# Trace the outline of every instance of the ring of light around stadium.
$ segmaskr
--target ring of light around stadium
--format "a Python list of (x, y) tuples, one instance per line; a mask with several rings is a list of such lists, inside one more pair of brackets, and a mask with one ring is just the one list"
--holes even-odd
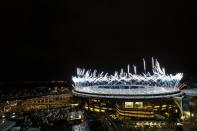
[(122, 68), (119, 74), (117, 71), (112, 75), (108, 75), (108, 73), (102, 73), (104, 72), (99, 73), (95, 70), (92, 72), (91, 70), (87, 70), (78, 68), (77, 71), (77, 76), (74, 76), (72, 79), (75, 83), (73, 91), (72, 91), (74, 95), (84, 97), (110, 98), (117, 99), (128, 99), (135, 98), (133, 99), (164, 98), (178, 96), (182, 95), (182, 93), (178, 87), (179, 83), (183, 76), (183, 73), (171, 74), (166, 74), (165, 72), (165, 68), (161, 68), (159, 63), (156, 59), (155, 61), (152, 57), (152, 73), (146, 72), (146, 66), (145, 61), (143, 58), (144, 65), (144, 69), (145, 73), (139, 74), (137, 74), (137, 70), (136, 66), (133, 66), (133, 73), (131, 73), (130, 68), (128, 65), (127, 72), (124, 72)]

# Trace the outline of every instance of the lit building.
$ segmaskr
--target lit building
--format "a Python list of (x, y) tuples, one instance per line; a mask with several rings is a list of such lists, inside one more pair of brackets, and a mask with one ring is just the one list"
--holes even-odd
[(183, 76), (182, 72), (174, 75), (170, 74), (166, 74), (165, 68), (161, 68), (159, 62), (152, 58), (152, 73), (146, 71), (146, 64), (144, 60), (143, 61), (144, 69), (145, 73), (141, 74), (137, 74), (137, 70), (136, 66), (133, 66), (133, 71), (130, 70), (130, 66), (127, 67), (127, 71), (125, 73), (122, 68), (120, 72), (116, 72), (112, 75), (104, 74), (103, 72), (99, 73), (95, 70), (94, 71), (82, 69), (77, 68), (77, 75), (71, 79), (74, 81), (74, 88), (72, 91), (74, 96), (82, 98), (82, 103), (85, 109), (92, 111), (99, 112), (112, 112), (116, 114), (121, 119), (146, 119), (171, 120), (175, 118), (179, 117), (183, 115), (182, 106), (182, 98), (183, 94), (179, 87), (179, 83)]

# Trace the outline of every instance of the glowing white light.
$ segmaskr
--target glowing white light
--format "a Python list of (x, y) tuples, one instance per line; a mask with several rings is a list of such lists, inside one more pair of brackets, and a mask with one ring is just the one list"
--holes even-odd
[(135, 75), (136, 73), (137, 75), (137, 69), (135, 65), (133, 65)]
[(146, 63), (144, 58), (143, 60), (143, 64), (145, 73), (146, 73)]
[[(127, 72), (124, 72), (122, 68), (120, 72), (120, 73), (116, 71), (115, 70), (114, 75), (108, 75), (108, 73), (103, 73), (105, 72), (97, 73), (96, 69), (94, 71), (77, 68), (77, 76), (72, 77), (73, 82), (74, 81), (75, 85), (75, 89), (81, 91), (89, 91), (89, 92), (93, 91), (103, 93), (101, 92), (116, 93), (116, 89), (118, 89), (117, 94), (119, 89), (119, 92), (120, 90), (126, 93), (134, 92), (139, 93), (143, 93), (145, 94), (149, 92), (155, 94), (153, 93), (158, 91), (162, 92), (166, 92), (175, 91), (179, 90), (178, 85), (183, 76), (183, 73), (178, 73), (173, 75), (171, 74), (166, 74), (165, 69), (166, 68), (161, 68), (159, 63), (156, 59), (152, 58), (152, 73), (148, 72), (146, 72), (146, 64), (144, 58), (143, 61), (144, 69), (145, 73), (139, 74), (137, 74), (137, 69), (135, 65), (133, 65), (134, 73), (133, 75), (130, 71), (130, 67), (128, 64), (127, 68)], [(153, 92), (148, 90), (153, 89)], [(140, 88), (137, 91), (136, 88)], [(146, 88), (148, 89), (143, 89)]]

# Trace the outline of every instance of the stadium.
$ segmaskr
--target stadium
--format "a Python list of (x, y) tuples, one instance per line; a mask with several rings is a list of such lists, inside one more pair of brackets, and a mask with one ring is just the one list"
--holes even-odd
[(171, 119), (183, 116), (182, 105), (182, 98), (183, 94), (179, 87), (180, 82), (183, 76), (183, 73), (170, 74), (166, 74), (165, 68), (161, 67), (157, 59), (152, 58), (152, 68), (151, 72), (146, 72), (146, 64), (144, 58), (143, 61), (144, 73), (140, 74), (137, 74), (137, 69), (134, 64), (131, 70), (129, 64), (125, 72), (122, 68), (120, 72), (117, 71), (112, 75), (103, 72), (99, 73), (95, 70), (94, 71), (77, 68), (77, 76), (74, 76), (72, 79), (74, 83), (72, 92), (75, 97), (79, 98), (82, 102), (82, 106), (86, 109), (90, 111), (101, 112), (114, 112), (117, 117), (124, 119), (137, 119), (154, 119), (162, 120)]

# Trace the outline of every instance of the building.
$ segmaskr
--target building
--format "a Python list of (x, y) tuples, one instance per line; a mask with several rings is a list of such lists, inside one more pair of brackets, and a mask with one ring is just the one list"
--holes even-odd
[(182, 108), (182, 103), (183, 93), (179, 87), (179, 83), (183, 76), (182, 72), (174, 75), (170, 74), (166, 74), (165, 68), (161, 68), (159, 62), (156, 60), (152, 59), (152, 73), (146, 72), (146, 66), (144, 60), (144, 67), (145, 73), (141, 74), (137, 74), (136, 66), (133, 66), (134, 73), (130, 73), (130, 66), (127, 67), (127, 72), (124, 72), (122, 68), (120, 73), (116, 72), (112, 75), (102, 73), (98, 74), (96, 70), (92, 71), (83, 69), (77, 69), (77, 76), (73, 76), (74, 86), (72, 91), (75, 96), (81, 99), (82, 105), (86, 110), (98, 112), (104, 112), (113, 113), (121, 119), (133, 119), (137, 120), (141, 119), (160, 120), (170, 120), (174, 121), (175, 119), (180, 118), (184, 115)]

